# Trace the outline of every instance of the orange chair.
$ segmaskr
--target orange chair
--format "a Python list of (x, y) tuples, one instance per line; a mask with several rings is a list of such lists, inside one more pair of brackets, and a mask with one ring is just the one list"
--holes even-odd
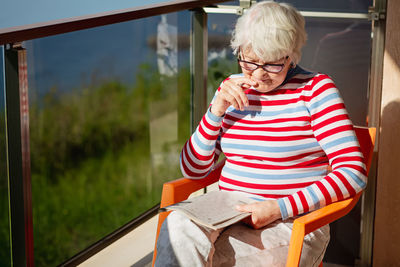
[[(294, 220), (286, 266), (289, 267), (299, 265), (304, 236), (311, 232), (344, 216), (355, 206), (362, 193), (360, 191), (356, 196), (337, 202), (333, 203)], [(194, 180), (185, 178), (181, 178), (164, 184), (163, 187), (160, 207), (162, 208), (184, 200), (188, 198), (190, 194), (194, 192), (218, 181), (225, 159), (217, 164), (206, 178), (198, 180)], [(361, 150), (364, 156), (368, 173), (371, 164), (376, 133), (376, 128), (356, 127), (354, 129), (360, 144)], [(159, 216), (156, 239), (156, 245), (162, 223), (170, 212), (161, 212)], [(157, 251), (155, 245), (153, 257), (153, 266), (155, 261)]]

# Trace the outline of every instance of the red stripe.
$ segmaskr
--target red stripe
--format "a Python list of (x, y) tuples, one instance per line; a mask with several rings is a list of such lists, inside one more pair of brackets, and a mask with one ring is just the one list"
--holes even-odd
[(260, 120), (254, 121), (243, 119), (241, 118), (243, 117), (235, 117), (228, 113), (228, 114), (225, 115), (225, 119), (227, 119), (235, 122), (239, 122), (245, 124), (249, 124), (253, 125), (255, 124), (259, 125), (264, 124), (281, 123), (294, 122), (300, 121), (301, 122), (309, 122), (310, 120), (311, 119), (307, 116), (305, 116), (290, 118), (283, 118), (268, 120)]
[(295, 167), (305, 167), (309, 168), (310, 167), (327, 166), (329, 165), (328, 158), (325, 156), (321, 156), (316, 158), (315, 158), (311, 160), (300, 162), (302, 163), (295, 164), (291, 166)]
[(319, 130), (321, 128), (331, 124), (335, 122), (338, 122), (343, 120), (347, 120), (349, 121), (348, 124), (350, 124), (349, 116), (346, 114), (339, 114), (341, 115), (337, 115), (323, 121), (319, 122), (319, 123), (314, 125), (313, 128), (314, 131)]
[(311, 85), (315, 85), (314, 86), (321, 81), (327, 79), (331, 80), (331, 79), (328, 75), (324, 74), (319, 74), (313, 78), (313, 84)]
[(318, 135), (315, 135), (315, 136), (318, 142), (319, 141), (325, 138), (342, 132), (349, 131), (353, 130), (353, 126), (351, 125), (344, 125), (326, 131)]
[(199, 130), (198, 128), (200, 134), (207, 140), (211, 140), (209, 141), (216, 140), (218, 138), (218, 134), (216, 135), (211, 135), (205, 132), (203, 128), (203, 126), (202, 128), (200, 124)]
[(309, 211), (309, 206), (305, 197), (302, 191), (300, 191), (297, 193), (299, 197), (303, 207), (303, 212), (305, 213)]
[[(349, 193), (351, 195), (349, 196), (354, 196), (356, 193), (354, 189), (350, 184), (346, 178), (339, 172), (336, 171), (332, 173), (335, 174), (340, 180), (344, 185)], [(342, 199), (337, 199), (340, 200)]]
[[(275, 199), (287, 197), (290, 195), (285, 195), (269, 194), (260, 194), (250, 193), (252, 194), (256, 196), (261, 196), (265, 198), (273, 198)], [(219, 185), (219, 187), (221, 190), (230, 191), (235, 191), (248, 193), (250, 192), (248, 192), (244, 190), (240, 190), (228, 188), (224, 187)]]
[(288, 199), (292, 207), (293, 212), (293, 216), (299, 215), (298, 214), (298, 209), (294, 199), (292, 195), (291, 195), (287, 197), (289, 198)]
[(341, 157), (337, 157), (339, 158), (335, 159), (334, 164), (335, 164), (348, 161), (358, 161), (362, 163), (363, 162), (363, 158), (359, 156), (345, 156)]
[(262, 141), (295, 141), (307, 139), (311, 138), (311, 136), (300, 136), (302, 135), (294, 136), (268, 136), (252, 135), (236, 134), (226, 133), (222, 133), (221, 136), (223, 138), (236, 139), (243, 140)]
[(355, 170), (365, 175), (366, 173), (366, 169), (359, 165), (349, 164), (343, 164), (336, 168), (334, 168), (334, 170), (338, 168), (347, 168)]
[(343, 195), (341, 190), (337, 184), (332, 177), (328, 176), (325, 178), (326, 180), (331, 186), (334, 190), (336, 194), (338, 200), (339, 199), (343, 199)]
[(339, 156), (338, 159), (339, 159), (343, 156), (348, 153), (352, 153), (357, 152), (361, 153), (359, 147), (353, 146), (351, 147), (349, 147), (332, 152), (328, 154), (327, 153), (328, 158), (334, 158), (338, 156)]
[(327, 107), (320, 111), (316, 113), (311, 115), (311, 120), (315, 121), (317, 119), (333, 111), (342, 110), (346, 109), (343, 103), (339, 103)]
[[(206, 118), (206, 114), (204, 117), (203, 115), (202, 121), (205, 127), (211, 130), (212, 131), (217, 131), (221, 128), (218, 126), (214, 126), (209, 123), (208, 122)], [(200, 127), (201, 129), (201, 124)]]
[[(200, 165), (194, 162), (189, 156), (186, 150), (184, 149), (183, 148), (182, 152), (188, 163), (188, 165), (196, 169), (202, 170), (203, 169), (208, 171), (210, 167), (213, 163), (212, 160), (209, 164), (205, 165)], [(186, 165), (182, 158), (182, 166), (183, 164), (186, 168)]]
[(295, 126), (279, 127), (266, 127), (262, 126), (256, 127), (243, 126), (239, 125), (231, 124), (225, 122), (222, 124), (224, 128), (228, 128), (232, 130), (254, 131), (258, 131), (275, 132), (281, 132), (300, 131), (308, 131), (312, 130), (310, 125)]
[(188, 175), (186, 176), (193, 177), (203, 177), (207, 172), (196, 173), (191, 171), (182, 161), (182, 166), (184, 170), (184, 172)]
[(320, 150), (319, 151), (315, 151), (304, 153), (298, 155), (286, 157), (281, 157), (275, 158), (269, 157), (265, 157), (254, 155), (247, 155), (232, 153), (224, 153), (228, 159), (229, 156), (230, 157), (240, 157), (244, 159), (261, 160), (276, 162), (288, 162), (297, 160), (310, 156), (314, 154), (318, 154), (324, 151)]
[(329, 192), (322, 183), (323, 182), (318, 181), (315, 183), (324, 196), (326, 205), (330, 204), (331, 202), (332, 204), (331, 194), (330, 196)]
[[(213, 158), (215, 156), (212, 154), (207, 156), (199, 154), (194, 148), (190, 138), (187, 143), (189, 147), (191, 153), (195, 158), (203, 161), (207, 161)], [(184, 149), (187, 149), (187, 147), (185, 143)]]
[(249, 104), (251, 107), (251, 105), (259, 107), (260, 106), (281, 106), (296, 103), (302, 101), (302, 99), (300, 98), (294, 98), (292, 99), (273, 100), (249, 100)]
[(259, 184), (242, 182), (231, 179), (221, 175), (220, 180), (233, 185), (247, 188), (263, 190), (281, 190), (294, 189), (298, 188), (300, 189), (308, 186), (314, 183), (312, 182), (299, 183), (285, 184)]
[(333, 88), (336, 88), (335, 84), (332, 82), (330, 82), (323, 85), (319, 88), (313, 92), (312, 96), (307, 96), (305, 97), (305, 101), (309, 101), (308, 102), (312, 99), (326, 91)]
[[(327, 166), (327, 162), (321, 162), (321, 163), (317, 164), (306, 164), (302, 165), (298, 164), (294, 165), (284, 166), (274, 164), (272, 165), (263, 163), (259, 163), (245, 162), (235, 160), (227, 159), (227, 162), (231, 163), (235, 165), (240, 166), (252, 168), (270, 170), (278, 170), (276, 169), (283, 170), (297, 170), (302, 171), (300, 170), (308, 169), (311, 167)], [(320, 159), (316, 159), (319, 160), (318, 162), (320, 162), (320, 161)]]

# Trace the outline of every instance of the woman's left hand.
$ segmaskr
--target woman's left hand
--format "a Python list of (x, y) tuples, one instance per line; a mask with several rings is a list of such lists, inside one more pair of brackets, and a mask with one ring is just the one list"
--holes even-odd
[(267, 200), (265, 201), (261, 201), (243, 205), (236, 206), (236, 209), (242, 212), (250, 212), (251, 216), (245, 219), (244, 222), (248, 224), (254, 228), (254, 229), (258, 229), (263, 227), (281, 218), (281, 214), (279, 206), (277, 200)]

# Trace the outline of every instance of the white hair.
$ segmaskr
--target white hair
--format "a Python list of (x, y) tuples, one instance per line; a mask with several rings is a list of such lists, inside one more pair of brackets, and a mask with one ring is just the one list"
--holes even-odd
[(289, 4), (283, 3), (278, 3), (271, 1), (259, 2), (253, 6), (238, 19), (232, 36), (231, 45), (236, 56), (240, 50), (244, 51), (251, 49), (258, 58), (266, 62), (276, 61), (288, 55), (296, 65), (300, 60), (301, 56), (301, 50), (306, 41), (307, 36), (305, 30), (305, 21), (303, 17), (294, 7)]

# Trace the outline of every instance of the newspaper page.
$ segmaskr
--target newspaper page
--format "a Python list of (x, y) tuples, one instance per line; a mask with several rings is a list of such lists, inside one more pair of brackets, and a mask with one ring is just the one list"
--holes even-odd
[(244, 213), (237, 210), (234, 206), (254, 202), (254, 199), (250, 198), (248, 194), (238, 192), (222, 191), (212, 191), (200, 196), (194, 197), (178, 203), (165, 207), (163, 211), (168, 210), (175, 210), (183, 213), (195, 222), (199, 224), (203, 225), (212, 229), (217, 229), (225, 227), (235, 223), (251, 215), (248, 213)]

